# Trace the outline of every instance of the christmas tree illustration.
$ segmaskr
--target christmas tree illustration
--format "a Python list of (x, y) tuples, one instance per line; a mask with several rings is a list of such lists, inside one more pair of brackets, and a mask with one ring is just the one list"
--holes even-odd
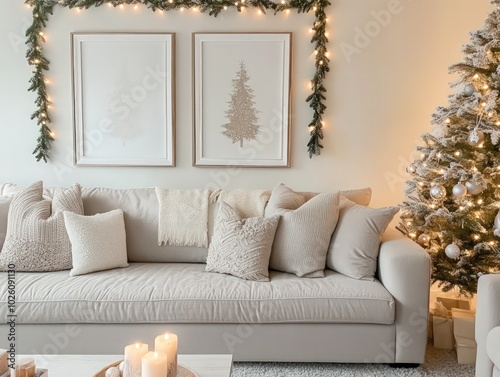
[(432, 261), (432, 279), (446, 291), (455, 288), (466, 294), (476, 293), (478, 278), (482, 275), (500, 270), (500, 116), (500, 42), (499, 38), (500, 10), (500, 0), (494, 0), (495, 10), (488, 16), (484, 29), (471, 33), (471, 42), (463, 48), (465, 61), (454, 65), (450, 69), (451, 73), (460, 73), (460, 79), (453, 85), (459, 89), (450, 96), (448, 106), (438, 108), (433, 117), (434, 130), (422, 136), (424, 145), (419, 147), (420, 157), (406, 168), (413, 178), (407, 182), (406, 195), (399, 228), (409, 237), (421, 244), (430, 254)]
[(250, 77), (247, 72), (244, 61), (241, 61), (239, 70), (233, 80), (233, 88), (230, 99), (228, 102), (229, 107), (225, 114), (229, 122), (221, 126), (226, 130), (220, 132), (230, 139), (234, 143), (239, 142), (239, 146), (243, 147), (243, 140), (256, 140), (259, 133), (259, 129), (261, 126), (257, 124), (259, 119), (258, 115), (259, 111), (255, 107), (253, 90), (248, 84)]

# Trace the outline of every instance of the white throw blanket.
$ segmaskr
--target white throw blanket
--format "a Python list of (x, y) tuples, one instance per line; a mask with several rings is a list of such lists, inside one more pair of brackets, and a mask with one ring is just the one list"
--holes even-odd
[(234, 190), (222, 190), (220, 189), (213, 192), (210, 197), (210, 202), (222, 201), (226, 203), (237, 210), (242, 218), (259, 217), (263, 217), (265, 207), (269, 199), (271, 192), (264, 190), (244, 190), (240, 189)]
[(173, 190), (160, 188), (156, 188), (156, 192), (159, 203), (159, 218), (158, 239), (159, 245), (187, 246), (204, 247), (208, 247), (208, 220), (209, 190)]

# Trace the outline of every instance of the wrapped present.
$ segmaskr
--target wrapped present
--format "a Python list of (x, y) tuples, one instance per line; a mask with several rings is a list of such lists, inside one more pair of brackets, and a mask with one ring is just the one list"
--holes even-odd
[(456, 349), (458, 362), (460, 364), (465, 364), (474, 365), (476, 361), (476, 354), (477, 346), (475, 340), (471, 339), (460, 337), (455, 336)]
[(440, 349), (447, 349), (449, 350), (453, 349), (453, 342), (452, 319), (448, 315), (448, 311), (441, 302), (437, 302), (432, 314), (433, 326), (433, 337), (434, 347)]
[(470, 310), (466, 310), (462, 309), (452, 308), (453, 329), (455, 338), (456, 337), (464, 338), (474, 340), (475, 338), (475, 313)]
[(470, 310), (470, 300), (462, 298), (458, 298), (448, 297), (437, 296), (436, 301), (436, 303), (441, 303), (448, 311), (448, 313), (451, 317), (451, 310), (454, 308), (468, 310)]

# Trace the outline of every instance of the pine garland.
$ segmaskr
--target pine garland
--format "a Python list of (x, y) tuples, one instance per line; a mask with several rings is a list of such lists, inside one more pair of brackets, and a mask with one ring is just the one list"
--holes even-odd
[(29, 64), (34, 67), (33, 75), (30, 81), (29, 91), (35, 92), (37, 96), (35, 101), (36, 109), (31, 116), (31, 120), (36, 119), (40, 131), (36, 147), (33, 153), (37, 161), (49, 159), (51, 144), (54, 140), (50, 126), (51, 122), (49, 109), (50, 103), (48, 97), (44, 72), (49, 70), (49, 62), (44, 55), (42, 45), (44, 41), (43, 32), (55, 5), (84, 9), (110, 4), (116, 7), (122, 5), (136, 5), (141, 4), (154, 11), (158, 10), (167, 11), (196, 8), (201, 12), (216, 17), (225, 9), (236, 8), (240, 13), (243, 8), (256, 8), (265, 14), (269, 10), (275, 14), (292, 9), (296, 9), (298, 13), (306, 13), (314, 9), (315, 19), (312, 29), (313, 33), (311, 42), (315, 48), (315, 73), (311, 83), (312, 94), (308, 96), (306, 100), (313, 112), (313, 117), (308, 126), (310, 130), (310, 139), (307, 145), (309, 156), (319, 155), (323, 146), (320, 141), (324, 138), (322, 127), (322, 120), (326, 105), (326, 89), (323, 84), (324, 79), (329, 71), (329, 61), (326, 46), (328, 42), (325, 32), (327, 19), (326, 14), (326, 9), (331, 3), (327, 0), (291, 0), (287, 2), (276, 3), (268, 0), (240, 0), (236, 2), (229, 0), (65, 0), (26, 0), (25, 3), (32, 7), (33, 17), (32, 25), (27, 29), (26, 36), (27, 52), (26, 56)]

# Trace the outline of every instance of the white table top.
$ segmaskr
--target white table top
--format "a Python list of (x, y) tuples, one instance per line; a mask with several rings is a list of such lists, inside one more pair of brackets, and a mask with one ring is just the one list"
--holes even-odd
[[(91, 377), (100, 370), (106, 366), (119, 360), (123, 359), (123, 355), (36, 355), (32, 356), (22, 355), (18, 355), (18, 359), (25, 357), (34, 357), (36, 360), (37, 367), (49, 369), (49, 377)], [(178, 363), (190, 368), (201, 377), (230, 377), (232, 366), (232, 355), (178, 355)]]

